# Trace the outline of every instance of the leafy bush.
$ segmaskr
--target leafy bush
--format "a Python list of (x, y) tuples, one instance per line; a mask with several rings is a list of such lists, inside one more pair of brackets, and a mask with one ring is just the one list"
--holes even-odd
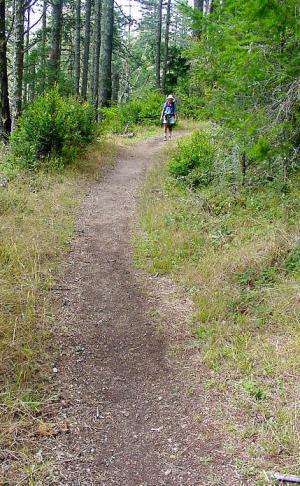
[(217, 150), (212, 136), (210, 132), (200, 130), (195, 132), (192, 136), (179, 144), (177, 151), (170, 160), (169, 165), (169, 172), (176, 180), (184, 182), (185, 185), (193, 187), (200, 186), (206, 186), (214, 179), (214, 165), (217, 155)]
[(125, 104), (120, 104), (120, 105), (102, 109), (103, 120), (101, 125), (103, 130), (108, 132), (121, 133), (128, 127), (138, 124), (159, 125), (160, 123), (160, 115), (164, 99), (161, 94), (157, 92), (153, 92), (145, 95), (143, 98), (138, 99), (134, 99)]
[(204, 109), (205, 103), (204, 96), (196, 95), (192, 95), (192, 96), (188, 93), (183, 92), (178, 94), (178, 107), (181, 115), (185, 118), (197, 120), (202, 120), (207, 118), (207, 114)]
[(20, 119), (17, 127), (11, 138), (11, 148), (10, 161), (14, 164), (31, 170), (50, 165), (56, 165), (63, 166), (73, 161), (76, 157), (83, 146), (92, 141), (95, 132), (94, 111), (92, 107), (89, 103), (84, 103), (72, 98), (63, 98), (59, 93), (56, 87), (36, 100), (24, 113)]
[(191, 68), (188, 76), (177, 89), (182, 101), (181, 112), (185, 116), (199, 120), (208, 119), (230, 131), (241, 156), (245, 157), (247, 169), (244, 180), (246, 184), (258, 185), (260, 181), (265, 185), (272, 180), (278, 182), (278, 188), (286, 189), (286, 179), (299, 170), (300, 128), (299, 120), (300, 106), (299, 91), (300, 87), (299, 66), (299, 30), (295, 21), (295, 10), (300, 2), (296, 0), (282, 0), (244, 2), (240, 0), (234, 0), (223, 5), (220, 12), (217, 7), (212, 15), (195, 17), (194, 9), (187, 10), (196, 31), (209, 33), (208, 37), (202, 36), (188, 47), (186, 54), (190, 61)]

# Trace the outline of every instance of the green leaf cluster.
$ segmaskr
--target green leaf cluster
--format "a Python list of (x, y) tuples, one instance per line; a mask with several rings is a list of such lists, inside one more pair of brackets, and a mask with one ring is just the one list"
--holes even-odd
[(181, 86), (182, 98), (187, 101), (187, 113), (198, 119), (208, 118), (229, 130), (240, 153), (246, 155), (247, 165), (255, 165), (265, 174), (267, 163), (269, 173), (273, 178), (284, 171), (285, 175), (299, 166), (300, 126), (300, 47), (299, 38), (300, 6), (298, 0), (253, 0), (245, 2), (241, 0), (229, 0), (225, 2), (214, 1), (216, 7), (212, 15), (196, 16), (190, 12), (194, 27), (200, 34), (200, 38), (191, 43), (187, 53), (191, 63), (191, 79)]
[(134, 99), (126, 103), (102, 109), (101, 111), (103, 116), (102, 125), (102, 130), (106, 132), (122, 133), (127, 127), (127, 129), (135, 125), (143, 124), (152, 125), (160, 125), (160, 114), (164, 100), (164, 97), (157, 91), (152, 92), (146, 92), (143, 97)]
[(95, 132), (95, 115), (93, 107), (87, 102), (83, 103), (73, 98), (65, 98), (60, 95), (57, 86), (44, 95), (38, 98), (23, 114), (19, 121), (16, 129), (11, 138), (10, 157), (10, 162), (22, 168), (32, 170), (53, 165), (63, 166), (74, 161), (83, 147), (93, 140)]
[(169, 163), (169, 172), (176, 180), (181, 182), (186, 186), (192, 187), (207, 186), (214, 178), (214, 164), (216, 159), (217, 153), (213, 138), (210, 132), (202, 130), (200, 130), (193, 133), (191, 137), (185, 140), (180, 143), (177, 150), (174, 154)]

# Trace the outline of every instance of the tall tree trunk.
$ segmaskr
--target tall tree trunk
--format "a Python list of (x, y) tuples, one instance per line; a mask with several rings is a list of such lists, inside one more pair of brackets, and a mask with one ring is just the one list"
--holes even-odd
[(31, 75), (31, 81), (29, 87), (29, 94), (28, 92), (29, 100), (30, 102), (34, 101), (36, 96), (36, 66), (35, 61), (34, 61), (30, 69)]
[(25, 48), (26, 54), (25, 71), (26, 77), (25, 75), (24, 85), (23, 98), (24, 104), (26, 104), (28, 100), (28, 83), (29, 63), (29, 55), (30, 35), (30, 8), (29, 6), (26, 10), (27, 15), (26, 18), (26, 39)]
[(194, 0), (194, 9), (196, 9), (200, 11), (201, 12), (203, 12), (204, 2), (204, 0)]
[(164, 93), (166, 89), (166, 84), (167, 68), (168, 64), (169, 44), (169, 35), (170, 27), (171, 7), (171, 0), (168, 0), (167, 7), (166, 19), (165, 34), (164, 58), (163, 66), (162, 83), (162, 89)]
[(160, 72), (161, 68), (161, 45), (162, 23), (162, 10), (163, 0), (159, 0), (158, 10), (157, 25), (157, 30), (156, 51), (156, 86), (159, 90), (161, 86), (161, 76)]
[(215, 9), (215, 5), (214, 0), (204, 0), (203, 11), (203, 12), (205, 15), (209, 15), (209, 14), (213, 13), (214, 9)]
[(52, 34), (51, 49), (49, 59), (49, 83), (50, 87), (57, 83), (59, 79), (60, 69), (61, 47), (62, 24), (62, 20), (63, 0), (53, 0), (52, 7)]
[(8, 88), (7, 61), (7, 45), (6, 34), (5, 11), (5, 0), (0, 0), (0, 141), (6, 142), (10, 133), (11, 127), (11, 123), (9, 103)]
[(22, 105), (23, 70), (24, 60), (24, 0), (18, 0), (15, 2), (14, 23), (13, 50), (13, 79), (12, 102), (12, 131), (15, 129), (17, 121), (21, 113)]
[(85, 24), (84, 47), (83, 59), (82, 74), (82, 86), (81, 95), (83, 99), (87, 98), (88, 75), (89, 61), (90, 44), (91, 28), (91, 10), (92, 4), (91, 0), (86, 0), (85, 10)]
[(119, 92), (119, 83), (120, 79), (119, 77), (119, 73), (115, 72), (114, 71), (112, 78), (112, 96), (111, 100), (113, 103), (117, 103), (118, 102)]
[[(194, 0), (194, 9), (197, 10), (203, 14), (204, 6), (204, 0)], [(194, 37), (197, 39), (199, 39), (201, 35), (201, 26), (200, 29), (196, 28), (193, 32)]]
[(81, 56), (81, 50), (80, 52), (81, 46), (81, 0), (76, 0), (76, 24), (75, 31), (76, 29), (75, 51), (75, 94), (78, 98), (79, 95), (80, 85), (80, 78)]
[(110, 105), (112, 90), (112, 81), (111, 77), (112, 65), (112, 56), (113, 34), (114, 10), (114, 0), (103, 0), (101, 23), (101, 36), (100, 59), (99, 91), (99, 105), (102, 107)]
[(46, 51), (47, 29), (47, 0), (44, 0), (43, 5), (42, 26), (42, 53), (41, 64), (42, 72), (41, 85), (41, 89), (42, 93), (44, 93), (46, 85)]
[(93, 102), (97, 110), (98, 106), (99, 80), (99, 69), (100, 57), (101, 35), (101, 0), (95, 0), (95, 22), (94, 45), (93, 61), (92, 86), (92, 96)]

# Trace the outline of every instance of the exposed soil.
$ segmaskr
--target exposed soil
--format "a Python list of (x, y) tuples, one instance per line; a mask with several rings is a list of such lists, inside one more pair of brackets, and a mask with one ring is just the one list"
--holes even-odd
[(60, 295), (61, 314), (57, 342), (62, 355), (56, 366), (60, 400), (55, 406), (56, 421), (69, 430), (45, 439), (43, 454), (53, 461), (54, 466), (47, 484), (66, 486), (118, 485), (127, 486), (244, 484), (234, 468), (232, 455), (220, 428), (222, 409), (217, 391), (210, 391), (209, 397), (201, 380), (202, 369), (188, 332), (188, 322), (193, 312), (192, 305), (174, 283), (164, 278), (148, 278), (135, 269), (132, 260), (131, 236), (135, 223), (135, 212), (138, 189), (147, 169), (164, 144), (158, 136), (125, 149), (117, 164), (103, 179), (93, 186), (85, 201), (78, 223), (78, 231), (65, 266)]

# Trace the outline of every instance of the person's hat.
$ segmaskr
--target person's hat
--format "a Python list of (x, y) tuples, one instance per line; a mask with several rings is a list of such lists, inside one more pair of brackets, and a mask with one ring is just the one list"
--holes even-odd
[(167, 96), (167, 100), (174, 100), (174, 98), (171, 94)]

